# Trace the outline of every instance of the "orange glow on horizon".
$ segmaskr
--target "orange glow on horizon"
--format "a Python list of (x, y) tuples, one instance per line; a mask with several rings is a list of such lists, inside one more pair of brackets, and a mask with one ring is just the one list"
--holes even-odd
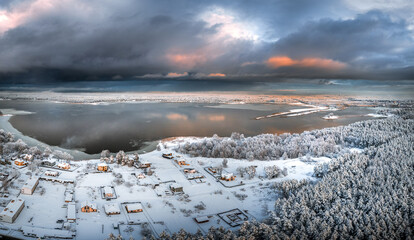
[(181, 73), (171, 72), (169, 73), (168, 73), (166, 77), (171, 78), (185, 77), (189, 75), (188, 74), (187, 72)]
[(291, 59), (290, 57), (284, 56), (276, 56), (268, 59), (266, 62), (268, 66), (273, 68), (288, 67), (294, 66), (299, 67), (320, 68), (333, 70), (337, 70), (342, 69), (346, 67), (346, 64), (341, 62), (330, 59), (320, 58), (305, 58), (298, 60)]
[(220, 73), (211, 73), (207, 76), (210, 77), (226, 77), (226, 74)]

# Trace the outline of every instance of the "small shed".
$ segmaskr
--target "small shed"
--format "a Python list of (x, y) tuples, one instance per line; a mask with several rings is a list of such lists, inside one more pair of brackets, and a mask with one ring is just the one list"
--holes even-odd
[(145, 177), (146, 176), (142, 173), (139, 174), (135, 176), (139, 179), (144, 179)]
[(183, 187), (180, 185), (176, 183), (172, 184), (171, 183), (170, 188), (173, 193), (183, 193)]
[(172, 153), (167, 153), (169, 154), (162, 154), (162, 158), (163, 157), (167, 159), (173, 159), (174, 157), (173, 158)]
[(198, 223), (204, 223), (209, 222), (209, 220), (208, 216), (199, 216), (201, 217), (197, 217), (193, 219)]
[(197, 173), (197, 170), (193, 168), (184, 168), (184, 172), (187, 173)]
[(150, 168), (151, 167), (151, 163), (149, 162), (143, 162), (140, 164), (140, 168)]

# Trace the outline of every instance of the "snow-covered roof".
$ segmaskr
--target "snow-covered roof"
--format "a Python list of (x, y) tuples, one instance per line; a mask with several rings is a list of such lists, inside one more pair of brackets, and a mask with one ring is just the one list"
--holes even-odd
[(109, 166), (104, 162), (100, 163), (97, 165), (101, 167)]
[(16, 159), (15, 162), (26, 162), (24, 160), (20, 159)]
[(132, 204), (127, 204), (126, 207), (128, 210), (129, 211), (135, 211), (143, 209), (142, 204), (138, 203), (134, 203)]
[(196, 217), (195, 220), (200, 223), (203, 222), (208, 222), (209, 220), (208, 216), (202, 216), (200, 217)]
[(66, 192), (65, 201), (66, 202), (71, 202), (73, 199), (73, 194), (68, 192), (67, 194)]
[(106, 213), (116, 213), (120, 212), (120, 209), (117, 204), (105, 204), (104, 207)]
[(170, 187), (175, 189), (178, 188), (182, 188), (182, 186), (176, 183), (174, 183), (170, 185)]
[(74, 203), (70, 203), (72, 204), (68, 204), (67, 209), (67, 219), (76, 219), (76, 207)]
[(61, 162), (63, 163), (59, 163), (58, 166), (59, 167), (65, 168), (70, 166), (70, 164), (68, 163)]
[(45, 174), (48, 175), (56, 175), (59, 173), (56, 171), (52, 171), (49, 170), (45, 171)]
[(113, 194), (113, 190), (112, 187), (107, 186), (105, 187), (104, 187), (103, 191), (104, 189), (104, 194), (109, 194), (107, 193)]
[(224, 178), (229, 178), (233, 177), (233, 173), (222, 173), (222, 175), (220, 175)]
[(86, 206), (89, 206), (90, 208), (97, 209), (97, 205), (94, 203), (92, 203), (88, 201), (83, 201), (81, 205), (81, 209), (82, 208)]
[(33, 177), (29, 178), (25, 184), (24, 184), (22, 188), (27, 188), (31, 189), (38, 183), (39, 179), (39, 177)]
[(24, 200), (19, 198), (16, 199), (12, 200), (8, 203), (8, 204), (3, 210), (1, 213), (1, 215), (7, 216), (12, 218), (24, 203)]

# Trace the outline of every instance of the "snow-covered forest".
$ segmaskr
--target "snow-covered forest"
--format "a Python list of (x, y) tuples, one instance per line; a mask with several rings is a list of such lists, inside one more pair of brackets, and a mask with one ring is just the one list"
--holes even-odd
[(181, 144), (176, 150), (179, 152), (189, 154), (193, 156), (198, 156), (216, 158), (220, 157), (240, 159), (256, 159), (263, 160), (278, 159), (295, 158), (309, 155), (318, 157), (322, 156), (335, 157), (342, 151), (354, 147), (362, 149), (371, 146), (378, 146), (396, 137), (409, 133), (413, 131), (411, 123), (405, 120), (401, 117), (394, 117), (386, 120), (375, 120), (358, 122), (351, 125), (304, 132), (300, 134), (294, 134), (286, 133), (278, 135), (276, 134), (263, 134), (251, 137), (244, 137), (243, 134), (234, 133), (229, 137), (222, 137), (215, 136), (190, 143)]
[[(267, 159), (285, 156), (292, 157), (308, 153), (315, 155), (334, 155), (346, 146), (363, 147), (364, 151), (339, 155), (328, 164), (317, 166), (315, 173), (321, 180), (314, 182), (292, 180), (274, 184), (274, 190), (281, 197), (275, 200), (275, 207), (267, 221), (260, 223), (256, 222), (244, 223), (238, 232), (211, 228), (205, 239), (409, 239), (413, 238), (414, 216), (414, 124), (412, 109), (398, 110), (399, 115), (391, 118), (361, 122), (347, 126), (313, 131), (300, 134), (264, 135), (248, 138), (236, 134), (229, 138), (214, 137), (179, 147), (180, 151), (198, 155), (214, 157), (222, 151), (229, 156), (237, 158), (247, 158), (253, 154), (253, 158)], [(201, 236), (182, 232), (164, 238), (178, 238), (187, 239)]]

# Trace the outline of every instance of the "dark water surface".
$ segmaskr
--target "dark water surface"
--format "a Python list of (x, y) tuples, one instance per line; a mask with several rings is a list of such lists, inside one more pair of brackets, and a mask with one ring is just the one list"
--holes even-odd
[(330, 112), (321, 112), (302, 116), (282, 118), (278, 117), (259, 120), (254, 120), (255, 117), (305, 107), (285, 105), (263, 104), (227, 105), (223, 107), (211, 104), (179, 103), (122, 103), (106, 105), (94, 105), (59, 103), (43, 102), (11, 101), (0, 101), (0, 109), (11, 108), (33, 112), (34, 114), (13, 116), (10, 120), (11, 124), (19, 131), (38, 140), (53, 146), (59, 146), (70, 149), (81, 149), (87, 153), (98, 153), (107, 148), (112, 152), (116, 152), (120, 150), (131, 151), (141, 148), (148, 142), (170, 137), (183, 136), (211, 136), (215, 134), (222, 136), (228, 136), (233, 132), (239, 132), (249, 136), (264, 133), (280, 133), (287, 132), (298, 133), (309, 130), (348, 124), (361, 120), (371, 119), (363, 115), (374, 111), (368, 108), (356, 107), (334, 112), (341, 119), (329, 121), (320, 118)]

